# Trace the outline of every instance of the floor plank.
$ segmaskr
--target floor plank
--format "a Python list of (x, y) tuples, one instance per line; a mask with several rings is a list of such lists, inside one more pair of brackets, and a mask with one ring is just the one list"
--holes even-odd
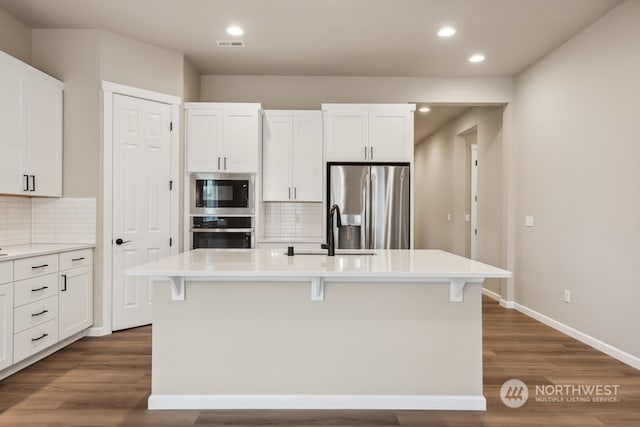
[[(486, 412), (460, 411), (147, 411), (146, 404), (150, 389), (151, 343), (151, 327), (131, 329), (100, 338), (85, 338), (0, 382), (0, 426), (119, 426), (123, 427), (168, 426), (326, 426), (378, 427), (383, 426), (541, 426), (640, 426), (640, 372), (513, 310), (506, 310), (490, 299), (483, 298), (483, 340), (484, 390), (488, 408)], [(535, 386), (570, 385), (619, 384), (618, 403), (581, 402), (542, 402), (535, 399)], [(504, 405), (500, 398), (500, 389), (505, 380), (520, 379), (528, 385), (530, 397), (524, 406), (513, 409)]]

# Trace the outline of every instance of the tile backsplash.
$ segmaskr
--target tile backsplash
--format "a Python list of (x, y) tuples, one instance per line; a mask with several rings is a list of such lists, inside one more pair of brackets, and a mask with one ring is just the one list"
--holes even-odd
[(94, 198), (33, 198), (14, 196), (0, 196), (0, 246), (16, 245), (34, 243), (96, 243), (96, 202)]
[(274, 203), (264, 203), (264, 231), (265, 237), (322, 237), (322, 228), (323, 212), (322, 203)]
[(31, 199), (26, 197), (12, 196), (0, 196), (0, 247), (11, 245), (29, 244), (31, 240)]
[(96, 202), (94, 198), (69, 198), (43, 199), (32, 199), (32, 230), (31, 235), (32, 243), (96, 243)]

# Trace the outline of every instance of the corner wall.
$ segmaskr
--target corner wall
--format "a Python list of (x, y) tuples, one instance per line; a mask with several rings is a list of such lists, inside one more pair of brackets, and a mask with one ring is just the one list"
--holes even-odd
[(105, 324), (105, 319), (110, 319), (110, 313), (104, 313), (105, 307), (110, 307), (110, 301), (106, 302), (102, 298), (106, 290), (108, 295), (111, 284), (102, 284), (103, 266), (102, 246), (104, 241), (113, 237), (102, 235), (103, 219), (103, 177), (102, 80), (181, 97), (188, 87), (191, 93), (199, 92), (197, 70), (191, 68), (188, 79), (184, 74), (184, 58), (182, 54), (150, 45), (101, 30), (45, 29), (35, 29), (33, 33), (32, 49), (34, 66), (65, 82), (64, 105), (64, 128), (63, 151), (64, 155), (63, 174), (63, 193), (65, 197), (95, 197), (97, 207), (97, 235), (94, 268), (94, 327), (106, 326), (108, 332), (111, 324)]
[(31, 29), (20, 21), (0, 8), (0, 49), (10, 55), (26, 63), (31, 63)]
[[(516, 302), (639, 358), (640, 354), (640, 286), (640, 220), (640, 142), (638, 135), (640, 88), (640, 1), (626, 1), (517, 77), (515, 121), (517, 193), (515, 297)], [(534, 215), (536, 227), (524, 228), (524, 215)], [(564, 289), (571, 291), (571, 304), (563, 302)]]

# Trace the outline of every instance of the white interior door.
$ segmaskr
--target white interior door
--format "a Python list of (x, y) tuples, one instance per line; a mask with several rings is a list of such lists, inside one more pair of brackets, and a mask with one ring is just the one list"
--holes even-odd
[(113, 104), (113, 267), (112, 331), (151, 323), (152, 290), (149, 278), (127, 277), (123, 274), (126, 269), (170, 255), (170, 209), (171, 205), (170, 188), (170, 127), (171, 105), (122, 95), (114, 95)]

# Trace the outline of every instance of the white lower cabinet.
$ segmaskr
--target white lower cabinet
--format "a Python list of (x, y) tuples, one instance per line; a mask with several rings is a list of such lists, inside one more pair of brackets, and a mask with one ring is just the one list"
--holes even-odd
[(59, 317), (59, 339), (63, 339), (85, 329), (91, 325), (93, 321), (93, 314), (92, 310), (93, 298), (93, 288), (92, 265), (66, 270), (60, 272), (59, 305), (60, 310)]
[(14, 335), (14, 358), (13, 362), (16, 363), (58, 342), (58, 324), (57, 319), (53, 319), (18, 333)]
[(0, 371), (34, 355), (63, 340), (91, 326), (93, 321), (93, 249), (78, 250), (23, 258), (10, 261), (0, 262)]

